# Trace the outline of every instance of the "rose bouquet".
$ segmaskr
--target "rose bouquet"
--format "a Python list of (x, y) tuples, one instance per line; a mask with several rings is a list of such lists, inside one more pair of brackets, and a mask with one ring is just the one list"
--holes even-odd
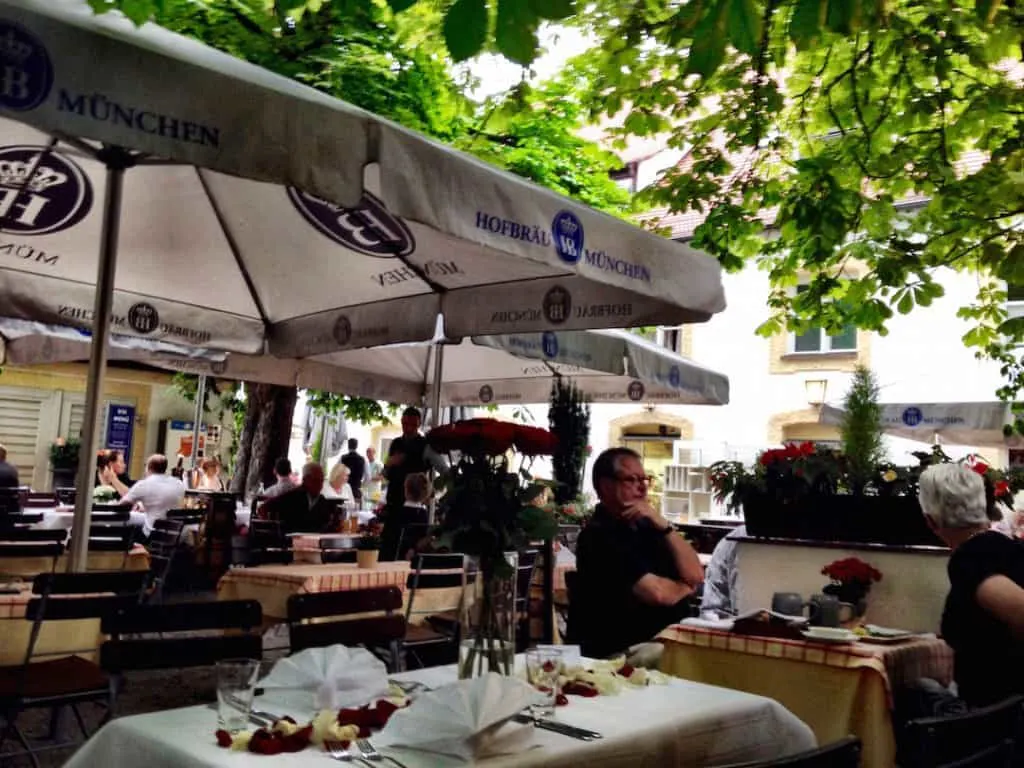
[(835, 561), (823, 567), (821, 573), (831, 578), (831, 583), (824, 588), (822, 592), (838, 597), (841, 601), (850, 603), (855, 606), (865, 599), (873, 583), (882, 580), (882, 573), (869, 564), (855, 557), (851, 557)]

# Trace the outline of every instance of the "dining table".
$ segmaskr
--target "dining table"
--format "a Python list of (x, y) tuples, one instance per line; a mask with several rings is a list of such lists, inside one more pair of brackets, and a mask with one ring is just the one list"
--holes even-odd
[(891, 717), (895, 692), (920, 678), (931, 678), (946, 686), (952, 681), (953, 649), (932, 634), (885, 641), (826, 644), (816, 641), (735, 633), (684, 623), (667, 628), (657, 637), (664, 647), (661, 664), (662, 671), (686, 679), (772, 697), (807, 724), (823, 745), (853, 734), (862, 740), (862, 765), (866, 768), (891, 768), (895, 765), (896, 743)]
[[(79, 655), (90, 659), (94, 658), (103, 639), (99, 618), (85, 618), (42, 623), (33, 653), (33, 661), (44, 661), (72, 655)], [(30, 640), (33, 623), (25, 618), (27, 605), (34, 596), (29, 582), (14, 586), (8, 583), (0, 595), (0, 666), (18, 665), (24, 662)], [(70, 600), (76, 597), (66, 597)]]
[[(601, 733), (602, 738), (584, 741), (556, 732), (514, 723), (504, 725), (501, 730), (522, 729), (513, 740), (516, 751), (480, 757), (472, 763), (435, 753), (397, 747), (389, 741), (387, 729), (369, 740), (385, 756), (396, 761), (376, 763), (399, 768), (437, 768), (470, 764), (493, 768), (567, 768), (584, 765), (596, 768), (719, 766), (748, 761), (774, 759), (816, 747), (816, 741), (811, 729), (777, 702), (761, 696), (680, 679), (669, 679), (665, 683), (589, 698), (570, 696), (568, 705), (557, 710), (554, 720)], [(315, 744), (298, 753), (261, 756), (218, 747), (215, 741), (216, 714), (209, 706), (198, 706), (119, 718), (103, 726), (66, 764), (66, 768), (137, 768), (286, 768), (335, 764), (332, 757)], [(457, 682), (455, 664), (398, 674), (393, 679), (433, 688)], [(307, 722), (313, 711), (286, 711), (274, 703), (272, 690), (257, 698), (257, 709)]]

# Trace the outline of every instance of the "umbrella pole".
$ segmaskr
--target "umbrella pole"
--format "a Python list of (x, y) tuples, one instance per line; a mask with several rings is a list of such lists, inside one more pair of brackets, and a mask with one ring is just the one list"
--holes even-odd
[[(437, 342), (434, 346), (433, 375), (433, 389), (431, 393), (431, 427), (439, 426), (441, 421), (440, 417), (441, 385), (443, 374), (444, 344)], [(435, 523), (436, 515), (436, 498), (431, 495), (428, 513), (430, 526)], [(436, 476), (436, 472), (431, 471), (431, 481)]]
[(195, 478), (195, 471), (199, 466), (199, 459), (198, 455), (199, 451), (202, 421), (204, 413), (204, 405), (207, 383), (207, 376), (201, 373), (198, 378), (194, 415), (193, 427), (191, 460), (192, 477)]
[(124, 172), (130, 164), (130, 156), (121, 150), (111, 149), (106, 159), (106, 185), (99, 261), (93, 315), (92, 339), (85, 399), (85, 410), (80, 447), (80, 455), (76, 485), (76, 492), (68, 572), (86, 571), (87, 567), (88, 543), (92, 501), (92, 491), (96, 470), (97, 448), (106, 363), (116, 267)]

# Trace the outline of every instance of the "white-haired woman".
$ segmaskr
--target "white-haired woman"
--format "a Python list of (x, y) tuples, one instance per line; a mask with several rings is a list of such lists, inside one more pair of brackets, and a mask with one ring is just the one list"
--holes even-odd
[(987, 514), (984, 484), (980, 475), (963, 465), (942, 464), (927, 468), (920, 477), (919, 500), (929, 525), (952, 550), (948, 566), (950, 586), (942, 619), (942, 635), (954, 651), (954, 675), (961, 697), (971, 707), (986, 706), (1016, 694), (1024, 694), (1024, 543), (993, 531)]
[(345, 510), (351, 510), (355, 508), (355, 500), (351, 487), (348, 482), (350, 471), (347, 466), (339, 462), (331, 470), (328, 476), (326, 485), (323, 492), (325, 498), (343, 500)]

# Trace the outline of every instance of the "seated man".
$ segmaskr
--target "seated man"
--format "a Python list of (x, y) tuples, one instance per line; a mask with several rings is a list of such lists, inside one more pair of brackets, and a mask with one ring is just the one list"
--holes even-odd
[(0, 487), (9, 488), (17, 488), (19, 485), (19, 477), (17, 468), (12, 464), (7, 462), (7, 449), (2, 445), (0, 445)]
[(292, 466), (290, 460), (284, 456), (275, 461), (273, 472), (276, 479), (275, 483), (263, 491), (262, 496), (266, 498), (273, 498), (281, 495), (296, 488), (296, 484), (292, 478)]
[(318, 463), (308, 463), (302, 468), (301, 485), (267, 501), (261, 508), (262, 515), (271, 520), (280, 520), (283, 533), (307, 532), (314, 533), (337, 531), (338, 526), (338, 509), (336, 503), (323, 496), (324, 476), (323, 468)]
[(746, 535), (746, 526), (739, 526), (716, 545), (705, 573), (705, 584), (701, 607), (702, 611), (714, 611), (727, 614), (737, 614), (738, 608), (736, 553), (737, 545), (736, 539)]
[(121, 502), (126, 504), (138, 502), (142, 504), (146, 518), (143, 527), (143, 534), (147, 537), (151, 534), (155, 522), (160, 519), (164, 519), (168, 510), (179, 507), (183, 502), (186, 490), (182, 481), (167, 474), (168, 461), (165, 455), (155, 454), (148, 459), (146, 477), (136, 483), (122, 495)]
[(638, 454), (627, 448), (612, 448), (602, 453), (593, 465), (592, 482), (600, 501), (591, 520), (580, 534), (577, 545), (577, 586), (571, 596), (570, 624), (575, 640), (581, 644), (584, 656), (607, 657), (626, 650), (630, 646), (651, 640), (659, 631), (689, 615), (692, 594), (703, 581), (703, 570), (696, 552), (647, 501), (648, 480)]

